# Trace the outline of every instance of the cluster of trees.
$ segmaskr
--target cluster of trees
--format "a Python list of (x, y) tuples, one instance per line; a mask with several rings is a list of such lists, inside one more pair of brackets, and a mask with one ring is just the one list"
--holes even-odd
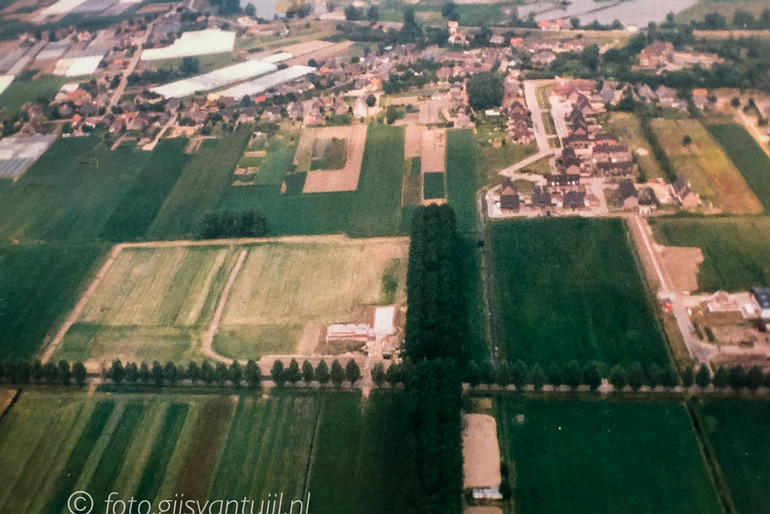
[(418, 473), (423, 490), (421, 511), (429, 513), (459, 514), (462, 510), (461, 492), (462, 485), (462, 388), (456, 362), (451, 359), (433, 359), (420, 362), (413, 367), (405, 383), (408, 412), (415, 432), (417, 447), (416, 456)]
[(245, 366), (241, 366), (236, 360), (229, 365), (218, 361), (214, 366), (206, 359), (200, 364), (194, 361), (189, 363), (186, 368), (169, 361), (164, 365), (155, 360), (150, 366), (145, 361), (140, 364), (129, 362), (124, 365), (120, 360), (115, 360), (105, 374), (105, 378), (109, 379), (116, 384), (140, 384), (160, 386), (177, 384), (181, 380), (189, 380), (194, 384), (213, 384), (224, 385), (228, 381), (235, 387), (240, 387), (244, 381), (250, 388), (258, 388), (261, 383), (261, 371), (254, 360), (249, 360)]
[(721, 30), (728, 29), (757, 30), (770, 29), (770, 8), (764, 10), (760, 13), (759, 18), (755, 18), (751, 12), (741, 9), (736, 10), (730, 22), (728, 22), (727, 18), (718, 12), (714, 12), (706, 14), (702, 22), (693, 21), (692, 24), (695, 28), (705, 30)]
[(6, 383), (14, 385), (22, 385), (31, 383), (53, 385), (69, 385), (73, 383), (80, 386), (86, 383), (87, 373), (83, 363), (79, 362), (70, 363), (66, 360), (61, 360), (57, 363), (51, 361), (44, 364), (39, 360), (32, 362), (21, 360), (16, 361), (10, 360), (0, 361), (0, 383)]
[(134, 72), (129, 75), (127, 79), (127, 84), (132, 86), (149, 84), (164, 83), (198, 74), (200, 71), (200, 63), (198, 58), (194, 57), (184, 57), (179, 68), (169, 68), (147, 69), (139, 73)]
[(230, 238), (235, 237), (262, 237), (268, 233), (267, 221), (265, 217), (260, 211), (252, 210), (237, 212), (225, 211), (218, 213), (212, 213), (206, 214), (201, 222), (198, 236), (202, 239)]
[(292, 359), (287, 368), (281, 360), (276, 360), (271, 369), (271, 378), (277, 387), (283, 387), (287, 382), (293, 385), (301, 381), (308, 384), (315, 381), (324, 386), (330, 382), (339, 388), (346, 380), (352, 385), (362, 378), (360, 369), (355, 360), (349, 359), (344, 368), (336, 358), (332, 363), (331, 368), (322, 359), (314, 369), (312, 365), (307, 359), (302, 364), (301, 368), (296, 360)]
[(460, 269), (458, 242), (455, 214), (451, 207), (445, 204), (417, 208), (414, 214), (411, 227), (411, 240), (406, 285), (409, 308), (406, 317), (404, 350), (407, 356), (416, 363), (426, 359), (453, 359), (458, 363), (463, 362), (465, 323), (461, 311)]
[(467, 90), (470, 106), (475, 110), (481, 110), (499, 107), (502, 103), (504, 92), (504, 85), (502, 76), (493, 72), (485, 72), (472, 75), (467, 83)]
[(353, 21), (368, 20), (366, 21), (374, 22), (378, 21), (380, 16), (379, 9), (376, 5), (372, 5), (367, 9), (359, 8), (351, 4), (344, 8), (344, 13), (346, 20)]

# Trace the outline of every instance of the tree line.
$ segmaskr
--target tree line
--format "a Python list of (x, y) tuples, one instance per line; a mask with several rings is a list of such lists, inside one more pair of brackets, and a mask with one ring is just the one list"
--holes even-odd
[(458, 364), (463, 362), (465, 333), (465, 321), (461, 313), (460, 266), (456, 219), (452, 208), (446, 205), (421, 207), (416, 210), (412, 220), (406, 284), (408, 307), (406, 316), (404, 349), (407, 356), (416, 363), (426, 359), (452, 359)]
[(711, 385), (720, 390), (730, 388), (736, 390), (747, 389), (754, 391), (763, 386), (770, 388), (770, 370), (765, 374), (760, 366), (754, 366), (748, 370), (739, 365), (731, 367), (719, 366), (713, 374), (708, 366), (704, 364), (696, 370), (691, 366), (686, 367), (679, 372), (671, 365), (660, 366), (654, 363), (645, 369), (638, 361), (627, 366), (617, 365), (610, 368), (604, 363), (594, 361), (582, 366), (574, 360), (563, 366), (552, 364), (546, 370), (538, 364), (530, 366), (520, 360), (514, 363), (502, 361), (495, 370), (488, 362), (480, 365), (472, 361), (467, 365), (464, 377), (465, 381), (473, 388), (483, 385), (497, 385), (501, 387), (515, 386), (516, 390), (521, 390), (530, 385), (536, 391), (540, 391), (547, 384), (557, 387), (567, 386), (574, 390), (581, 386), (587, 386), (593, 391), (600, 387), (604, 378), (618, 391), (628, 387), (635, 392), (643, 387), (672, 389), (680, 385), (689, 388), (695, 385), (704, 388)]
[(199, 231), (199, 239), (205, 239), (229, 238), (246, 237), (262, 237), (268, 233), (268, 227), (266, 217), (257, 210), (253, 209), (239, 212), (226, 211), (206, 214), (200, 224)]
[(416, 459), (418, 474), (423, 489), (421, 511), (428, 513), (460, 513), (462, 509), (462, 478), (463, 474), (461, 409), (462, 405), (462, 387), (460, 369), (464, 354), (465, 324), (461, 311), (460, 263), (455, 213), (448, 205), (432, 205), (416, 209), (412, 220), (410, 249), (406, 284), (408, 305), (406, 320), (404, 350), (407, 360), (401, 370), (408, 410), (417, 444)]

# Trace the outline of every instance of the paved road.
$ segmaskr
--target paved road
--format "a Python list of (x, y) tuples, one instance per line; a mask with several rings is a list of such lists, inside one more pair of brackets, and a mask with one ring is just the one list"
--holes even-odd
[(127, 79), (134, 71), (141, 57), (142, 50), (154, 27), (155, 21), (151, 21), (147, 26), (146, 30), (137, 43), (137, 49), (123, 73), (119, 85), (115, 90), (107, 108), (107, 113), (113, 106), (117, 105), (124, 92), (127, 85)]
[(538, 145), (539, 153), (545, 153), (551, 150), (548, 140), (548, 136), (542, 121), (542, 111), (537, 101), (537, 96), (536, 91), (539, 86), (550, 83), (552, 81), (525, 81), (524, 86), (525, 96), (528, 110), (531, 112), (534, 134)]

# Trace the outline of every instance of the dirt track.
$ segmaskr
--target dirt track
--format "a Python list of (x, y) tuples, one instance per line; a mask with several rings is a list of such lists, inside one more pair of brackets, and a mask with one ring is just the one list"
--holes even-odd
[(479, 487), (499, 486), (501, 482), (500, 455), (495, 418), (485, 414), (463, 414), (463, 452), (464, 488)]

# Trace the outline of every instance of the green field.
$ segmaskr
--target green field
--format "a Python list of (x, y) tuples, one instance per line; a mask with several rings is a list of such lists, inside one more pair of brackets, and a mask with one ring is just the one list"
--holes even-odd
[(158, 502), (184, 493), (186, 499), (255, 499), (254, 513), (270, 493), (283, 492), (285, 500), (305, 499), (310, 492), (313, 512), (366, 512), (370, 513), (415, 512), (420, 492), (414, 468), (414, 448), (401, 395), (376, 393), (366, 401), (355, 394), (312, 395), (277, 394), (265, 399), (255, 395), (227, 396), (190, 395), (80, 394), (56, 394), (26, 388), (21, 399), (0, 424), (0, 454), (14, 466), (0, 466), (0, 508), (5, 512), (43, 513), (62, 512), (72, 491), (87, 490), (99, 506), (113, 490), (119, 494), (112, 499), (154, 500), (157, 513)]
[(711, 134), (722, 147), (725, 152), (742, 174), (748, 184), (762, 203), (765, 209), (770, 208), (770, 160), (750, 135), (742, 126), (735, 124), (724, 124), (722, 125), (707, 125), (708, 130)]
[(56, 357), (96, 364), (119, 358), (124, 361), (168, 361), (183, 362), (202, 359), (201, 341), (213, 318), (225, 285), (242, 253), (243, 261), (224, 307), (213, 343), (214, 350), (229, 358), (256, 359), (263, 355), (293, 353), (306, 326), (317, 335), (325, 324), (351, 322), (367, 316), (367, 308), (381, 304), (383, 276), (388, 273), (396, 288), (387, 300), (404, 305), (405, 266), (401, 265), (407, 254), (407, 241), (403, 239), (370, 241), (329, 237), (294, 243), (270, 243), (242, 246), (128, 248), (120, 253), (92, 295), (57, 351)]
[(184, 167), (179, 178), (162, 205), (148, 232), (148, 238), (157, 239), (187, 238), (197, 233), (199, 224), (204, 215), (215, 210), (223, 189), (231, 184), (234, 170), (243, 153), (251, 133), (251, 125), (241, 125), (234, 133), (226, 134), (222, 139), (206, 140), (190, 162)]
[(346, 139), (333, 138), (331, 139), (317, 139), (314, 144), (310, 170), (325, 170), (327, 169), (336, 170), (344, 168), (346, 160)]
[(770, 253), (770, 218), (762, 217), (721, 217), (719, 218), (655, 218), (649, 220), (657, 241), (665, 245), (699, 247), (703, 250), (704, 261), (700, 266), (698, 276), (699, 291), (712, 292), (719, 290), (736, 291), (746, 290), (754, 286), (770, 284), (770, 262), (767, 257)]
[(423, 177), (424, 182), (423, 187), (423, 195), (426, 200), (433, 199), (439, 199), (444, 198), (445, 194), (444, 177), (445, 173), (441, 172), (435, 173), (425, 173)]
[(559, 401), (523, 402), (503, 397), (497, 404), (498, 432), (502, 454), (515, 478), (513, 500), (505, 505), (508, 513), (527, 514), (545, 513), (612, 514), (621, 512), (687, 514), (717, 514), (722, 512), (685, 408), (680, 403), (634, 403)]
[(555, 363), (563, 366), (574, 359), (583, 365), (595, 359), (610, 364), (628, 364), (638, 361), (647, 366), (654, 362), (660, 365), (668, 362), (666, 344), (657, 323), (655, 311), (638, 270), (636, 261), (622, 222), (618, 220), (564, 219), (497, 221), (490, 226), (494, 279), (494, 289), (499, 342), (505, 356), (510, 360), (521, 359), (530, 364), (538, 363), (545, 368)]
[(0, 246), (0, 333), (0, 358), (12, 358), (29, 359), (34, 355), (57, 320), (75, 305), (81, 286), (105, 249), (101, 244), (91, 244), (65, 247), (49, 245), (32, 245)]
[(150, 159), (138, 174), (132, 186), (128, 188), (122, 200), (108, 220), (101, 235), (106, 239), (117, 242), (143, 238), (186, 165), (192, 157), (184, 152), (188, 139), (179, 139), (164, 139), (159, 142)]
[[(280, 184), (249, 187), (226, 187), (218, 189), (219, 199), (218, 210), (258, 209), (266, 215), (271, 235), (343, 233), (356, 237), (387, 236), (403, 233), (400, 210), (404, 128), (373, 124), (368, 128), (367, 137), (358, 189), (353, 192), (302, 194), (280, 194)], [(270, 167), (269, 177), (278, 177), (290, 170), (294, 152), (288, 147), (284, 149), (269, 150), (258, 175), (267, 174), (265, 168)], [(293, 141), (290, 146), (297, 147)]]
[[(118, 220), (110, 218), (127, 195), (136, 193), (133, 186), (155, 154), (140, 151), (129, 145), (122, 145), (114, 152), (110, 151), (96, 134), (89, 137), (60, 139), (17, 181), (1, 181), (0, 186), (0, 236), (3, 242), (13, 241), (66, 240), (72, 242), (96, 240), (109, 222), (110, 232), (121, 232), (125, 228), (117, 225)], [(163, 145), (156, 151), (162, 154), (168, 153), (170, 147)], [(137, 198), (137, 202), (145, 200)]]
[(770, 500), (770, 449), (767, 444), (768, 428), (770, 424), (770, 413), (765, 402), (759, 402), (728, 400), (709, 400), (698, 404), (697, 410), (704, 432), (714, 451), (734, 504), (739, 514), (759, 514), (767, 511), (767, 505)]

